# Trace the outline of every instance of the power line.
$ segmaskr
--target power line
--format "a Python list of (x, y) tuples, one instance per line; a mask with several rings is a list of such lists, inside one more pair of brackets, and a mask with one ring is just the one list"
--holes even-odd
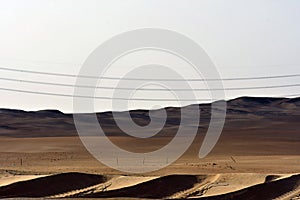
[(68, 97), (77, 98), (84, 98), (93, 99), (112, 100), (125, 100), (144, 101), (167, 101), (165, 102), (174, 101), (205, 101), (218, 100), (216, 99), (179, 99), (181, 100), (173, 99), (158, 99), (140, 98), (134, 98), (128, 99), (128, 98), (110, 97), (106, 97), (94, 96), (96, 97), (90, 96), (74, 95), (55, 93), (44, 92), (40, 92), (29, 90), (24, 90), (5, 88), (0, 88), (0, 90), (5, 91), (17, 92), (22, 93), (34, 94), (52, 96)]
[(77, 77), (84, 78), (97, 79), (116, 80), (120, 80), (141, 81), (230, 81), (247, 80), (251, 80), (270, 79), (287, 78), (296, 77), (300, 77), (300, 74), (279, 75), (273, 76), (250, 77), (238, 77), (234, 78), (214, 79), (159, 79), (139, 78), (130, 78), (110, 77), (101, 77), (85, 75), (80, 75), (57, 73), (45, 72), (28, 70), (12, 69), (10, 68), (0, 67), (0, 70), (10, 71), (17, 72), (35, 74), (45, 75), (54, 76), (68, 77), (79, 78)]
[[(90, 96), (72, 95), (56, 93), (42, 92), (33, 91), (29, 90), (22, 90), (6, 88), (0, 88), (0, 90), (4, 91), (15, 92), (30, 94), (42, 95), (51, 96), (65, 97), (80, 98), (98, 99), (105, 100), (124, 100), (143, 101), (147, 101), (145, 102), (152, 101), (164, 101), (168, 102), (173, 101), (212, 101), (221, 100), (219, 99), (182, 99), (178, 100), (174, 99), (158, 99), (140, 98), (133, 98), (129, 99), (125, 98), (118, 98), (106, 97), (94, 96), (96, 97)], [(296, 94), (294, 95), (280, 95), (283, 96), (300, 96), (300, 94)]]
[[(43, 63), (51, 65), (65, 65), (80, 66), (83, 64), (81, 63), (63, 62), (54, 61), (48, 60), (37, 60), (20, 58), (4, 57), (0, 57), (1, 60), (15, 61), (19, 62), (20, 61), (30, 63)], [(287, 63), (283, 63), (279, 64), (253, 64), (249, 65), (249, 64), (244, 65), (246, 64), (240, 65), (242, 64), (236, 65), (221, 65), (219, 66), (226, 67), (263, 67), (267, 68), (291, 66), (299, 66), (299, 64)]]
[[(130, 98), (132, 99), (115, 97), (114, 98), (110, 97), (106, 97), (94, 96), (96, 97), (90, 96), (72, 95), (66, 94), (54, 93), (44, 92), (40, 92), (28, 90), (24, 90), (5, 88), (0, 88), (0, 90), (4, 91), (15, 92), (30, 94), (42, 95), (51, 96), (65, 97), (80, 98), (96, 99), (107, 100), (125, 100), (130, 101), (128, 100), (137, 101), (146, 101), (144, 102), (155, 101), (153, 102), (162, 101), (169, 102), (176, 101), (174, 102), (180, 101), (184, 101), (188, 102), (193, 101), (212, 101), (221, 100), (219, 99), (182, 99), (178, 100), (174, 99), (158, 99), (140, 98)], [(296, 94), (294, 95), (280, 95), (283, 96), (300, 96), (300, 94)]]
[(284, 96), (289, 97), (300, 96), (300, 94), (294, 94), (290, 95), (286, 95)]
[[(89, 88), (96, 89), (117, 90), (121, 90), (148, 91), (169, 91), (169, 89), (157, 88), (136, 88), (112, 87), (98, 86), (94, 87), (86, 85), (77, 85), (67, 84), (48, 82), (33, 81), (21, 79), (5, 78), (0, 77), (0, 80), (29, 83), (33, 84), (48, 85), (59, 86), (68, 87)], [(226, 88), (222, 88), (202, 89), (197, 88), (195, 89), (184, 89), (176, 88), (170, 90), (174, 91), (211, 91), (224, 90), (228, 91), (241, 90), (252, 90), (263, 89), (280, 88), (295, 87), (299, 87), (300, 85), (300, 84), (290, 84), (286, 85), (280, 85), (262, 86), (246, 87)]]
[(78, 63), (64, 62), (53, 61), (43, 60), (34, 60), (19, 58), (13, 58), (5, 57), (7, 58), (0, 57), (0, 60), (13, 61), (21, 62), (32, 63), (38, 63), (38, 64), (42, 63), (52, 65), (68, 65), (79, 66), (82, 65)]

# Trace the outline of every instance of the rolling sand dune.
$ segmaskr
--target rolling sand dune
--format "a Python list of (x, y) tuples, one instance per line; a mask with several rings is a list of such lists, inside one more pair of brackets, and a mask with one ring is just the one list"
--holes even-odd
[(207, 177), (205, 176), (183, 175), (169, 175), (145, 182), (146, 183), (141, 183), (134, 186), (108, 191), (96, 193), (85, 195), (83, 197), (103, 197), (107, 198), (112, 197), (120, 197), (143, 198), (165, 198), (179, 191), (186, 190), (193, 187), (193, 185), (200, 182)]
[(216, 196), (200, 198), (203, 199), (212, 199), (216, 200), (235, 199), (244, 199), (253, 200), (262, 199), (260, 200), (266, 199), (264, 200), (273, 199), (285, 199), (289, 196), (291, 191), (294, 192), (295, 190), (295, 195), (298, 195), (299, 190), (300, 186), (300, 175), (293, 175), (293, 176), (286, 178), (256, 185), (234, 192), (226, 194)]
[(106, 189), (109, 190), (113, 190), (120, 189), (126, 187), (128, 187), (152, 180), (158, 178), (158, 176), (117, 176), (109, 180), (109, 182), (107, 184), (110, 186)]
[(218, 178), (213, 181), (210, 182), (210, 185), (206, 186), (207, 190), (203, 190), (203, 196), (212, 196), (231, 192), (240, 190), (257, 184), (264, 183), (266, 178), (265, 174), (248, 173), (238, 174), (239, 173), (233, 174), (229, 173), (229, 174), (225, 173), (223, 174), (219, 174)]
[(6, 186), (0, 187), (0, 198), (23, 197), (41, 197), (50, 196), (56, 194), (64, 193), (73, 190), (79, 189), (101, 183), (107, 180), (105, 177), (100, 175), (94, 175), (78, 173), (65, 173), (44, 177), (31, 180), (23, 181), (11, 184)]
[[(98, 199), (103, 198), (120, 198), (124, 199), (128, 198), (141, 199), (185, 199), (189, 198), (196, 199), (225, 199), (258, 200), (267, 200), (276, 199), (280, 200), (295, 199), (299, 196), (300, 188), (300, 175), (282, 175), (244, 174), (188, 175), (171, 175), (159, 177), (118, 176), (112, 177), (105, 177), (101, 176), (76, 173), (70, 173), (44, 177), (33, 180), (24, 181), (12, 184), (1, 188), (0, 193), (1, 198), (15, 197), (18, 196), (24, 197), (73, 198), (79, 198), (86, 199), (94, 198)], [(277, 177), (277, 178), (263, 182), (269, 176)], [(112, 187), (112, 181), (115, 186)], [(28, 191), (29, 187), (32, 190)]]
[(12, 176), (8, 176), (2, 177), (0, 179), (0, 185), (1, 187), (7, 185), (17, 182), (23, 181), (30, 180), (37, 178), (44, 177), (44, 175), (10, 175)]

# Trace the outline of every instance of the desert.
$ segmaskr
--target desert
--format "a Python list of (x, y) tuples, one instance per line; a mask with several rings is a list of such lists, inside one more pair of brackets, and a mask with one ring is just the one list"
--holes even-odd
[[(201, 110), (201, 117), (198, 134), (193, 143), (179, 160), (167, 167), (160, 170), (144, 174), (129, 174), (109, 168), (94, 158), (85, 148), (76, 132), (71, 114), (65, 114), (58, 111), (50, 110), (31, 112), (3, 109), (0, 113), (0, 133), (1, 137), (0, 154), (0, 197), (5, 199), (10, 198), (88, 198), (103, 199), (107, 198), (138, 199), (280, 199), (298, 199), (300, 192), (300, 156), (299, 152), (300, 140), (299, 128), (300, 112), (300, 98), (291, 99), (287, 98), (242, 97), (227, 102), (228, 107), (226, 120), (224, 129), (218, 143), (207, 157), (200, 159), (198, 153), (209, 122), (210, 112), (210, 104), (191, 105), (188, 107), (199, 106)], [(111, 112), (97, 114), (100, 124), (107, 129), (107, 136), (112, 142), (125, 149), (136, 152), (148, 152), (160, 148), (169, 142), (176, 132), (176, 127), (179, 122), (177, 117), (180, 108), (166, 108), (168, 115), (167, 123), (162, 132), (153, 137), (142, 140), (126, 135), (114, 125), (111, 116)], [(140, 124), (146, 124), (148, 119), (146, 110), (133, 110), (131, 117)]]

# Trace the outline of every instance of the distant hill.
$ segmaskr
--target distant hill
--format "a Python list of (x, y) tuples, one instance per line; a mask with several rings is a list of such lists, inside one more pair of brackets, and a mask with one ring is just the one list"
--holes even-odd
[[(241, 97), (227, 101), (227, 116), (224, 131), (237, 131), (243, 129), (268, 129), (272, 128), (289, 130), (288, 129), (300, 130), (300, 98), (279, 98), (257, 97)], [(0, 136), (13, 137), (43, 137), (66, 136), (76, 136), (77, 134), (74, 124), (72, 114), (65, 114), (56, 110), (43, 110), (34, 112), (32, 111), (28, 112), (20, 110), (0, 109)], [(180, 108), (168, 107), (166, 109), (168, 116), (165, 128), (159, 136), (172, 135), (180, 123)], [(105, 112), (101, 113), (97, 113), (98, 118), (107, 135), (115, 136), (124, 134), (116, 125), (112, 116), (112, 112)], [(197, 105), (190, 105), (185, 108), (192, 109), (197, 106), (201, 109), (201, 118), (199, 130), (205, 131), (210, 120), (210, 110), (211, 104), (201, 104)], [(134, 121), (140, 125), (145, 125), (149, 123), (149, 110), (134, 110), (129, 112)]]

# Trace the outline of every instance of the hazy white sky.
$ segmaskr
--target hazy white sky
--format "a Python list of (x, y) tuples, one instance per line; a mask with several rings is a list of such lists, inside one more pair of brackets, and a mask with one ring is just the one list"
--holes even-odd
[[(104, 41), (120, 33), (134, 29), (148, 27), (170, 29), (186, 35), (198, 43), (204, 48), (215, 64), (223, 78), (238, 77), (282, 75), (300, 73), (300, 11), (300, 0), (251, 0), (247, 1), (229, 0), (209, 0), (205, 1), (195, 0), (186, 1), (182, 0), (108, 0), (104, 1), (96, 0), (26, 0), (12, 0), (8, 1), (0, 0), (0, 66), (10, 68), (60, 73), (77, 74), (81, 65), (92, 51)], [(65, 97), (55, 97), (0, 91), (1, 108), (15, 108), (29, 110), (48, 109), (59, 109), (66, 112), (72, 112), (72, 99)], [(299, 94), (299, 87), (290, 88), (226, 92), (226, 98), (232, 98), (245, 95), (260, 96), (281, 96), (295, 94)], [(0, 80), (1, 88), (7, 88), (73, 94), (72, 89), (11, 82)], [(31, 75), (14, 72), (7, 72), (0, 70), (0, 77), (13, 78), (73, 84), (75, 79), (50, 77), (39, 75)], [(284, 79), (236, 82), (225, 82), (224, 87), (278, 85), (299, 83), (299, 77)], [(158, 57), (168, 64), (168, 55), (158, 55), (149, 52), (143, 55), (145, 60), (156, 60)], [(96, 101), (96, 109), (99, 111), (111, 109), (109, 101)], [(152, 106), (148, 103), (136, 102), (131, 104), (131, 108), (145, 108)], [(129, 60), (133, 62), (134, 58), (121, 61), (115, 65), (122, 66), (130, 65)], [(101, 93), (97, 96), (104, 96), (111, 95)], [(179, 61), (175, 65), (183, 67)], [(203, 99), (206, 94), (199, 94)], [(154, 98), (157, 94), (148, 95)]]

